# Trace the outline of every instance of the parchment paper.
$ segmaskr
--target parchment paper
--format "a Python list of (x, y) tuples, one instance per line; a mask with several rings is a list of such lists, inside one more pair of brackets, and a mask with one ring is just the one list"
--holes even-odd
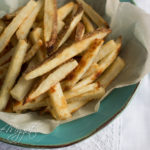
[[(150, 41), (149, 43), (150, 37), (150, 15), (146, 14), (144, 11), (129, 3), (120, 3), (119, 0), (86, 0), (89, 4), (93, 6), (96, 10), (98, 12), (108, 21), (113, 32), (109, 35), (109, 39), (113, 38), (117, 38), (118, 36), (122, 35), (123, 39), (123, 47), (121, 50), (121, 55), (126, 62), (126, 66), (125, 68), (116, 80), (114, 80), (112, 84), (108, 87), (106, 96), (112, 89), (129, 85), (138, 82), (142, 79), (144, 75), (150, 72)], [(45, 133), (45, 134), (49, 133), (53, 130), (60, 124), (66, 121), (58, 121), (54, 120), (48, 116), (40, 116), (35, 113), (16, 114), (0, 112), (0, 119), (6, 122), (16, 128), (25, 130), (25, 131)], [(14, 10), (18, 7), (26, 3), (29, 0), (0, 0), (0, 14), (3, 15)], [(93, 101), (78, 111), (74, 114), (72, 119), (67, 121), (75, 120), (82, 117), (88, 115), (97, 111), (99, 107), (100, 101)], [(58, 0), (58, 5), (60, 6), (65, 3), (71, 0)]]

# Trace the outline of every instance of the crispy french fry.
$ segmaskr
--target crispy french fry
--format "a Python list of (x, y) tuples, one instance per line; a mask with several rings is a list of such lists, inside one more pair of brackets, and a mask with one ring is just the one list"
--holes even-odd
[(82, 77), (81, 79), (85, 78), (91, 75), (97, 70), (98, 70), (99, 66), (97, 63), (93, 63), (87, 71)]
[[(73, 7), (72, 14), (70, 15), (74, 16), (77, 12), (79, 6), (77, 5), (79, 4), (74, 4), (74, 9)], [(68, 18), (70, 17), (69, 15)]]
[(40, 49), (43, 44), (42, 40), (38, 40), (38, 42), (34, 44), (31, 48), (27, 53), (24, 59), (24, 63), (28, 62), (30, 60), (35, 56), (36, 52)]
[(68, 108), (71, 114), (72, 113), (73, 113), (80, 109), (82, 107), (90, 101), (95, 100), (97, 100), (103, 97), (105, 93), (105, 89), (101, 87), (100, 88), (90, 92), (85, 93), (76, 97), (74, 97), (70, 99), (69, 99), (66, 101), (70, 103), (68, 103)]
[(67, 119), (71, 117), (71, 115), (68, 109), (66, 99), (64, 95), (63, 94), (63, 93), (60, 83), (58, 83), (50, 89), (48, 93), (50, 97), (51, 98), (47, 99), (48, 107), (51, 111), (51, 106), (53, 110), (53, 113), (55, 113), (54, 118), (55, 116), (57, 120), (63, 120)]
[(103, 43), (103, 40), (100, 40), (96, 39), (91, 45), (87, 51), (85, 53), (81, 59), (77, 68), (70, 74), (68, 78), (65, 82), (65, 84), (64, 82), (66, 88), (69, 89), (73, 87), (82, 77), (86, 72), (92, 64), (94, 61), (94, 60), (99, 52), (100, 49)]
[(77, 41), (82, 40), (83, 37), (85, 32), (85, 27), (80, 21), (77, 26), (76, 31), (75, 40)]
[(3, 79), (6, 74), (10, 63), (9, 62), (5, 64), (1, 66), (0, 67), (0, 79)]
[(108, 24), (107, 23), (95, 10), (83, 0), (76, 0), (80, 5), (81, 3), (85, 12), (91, 19), (98, 27), (103, 27), (101, 26), (105, 27), (108, 27)]
[(36, 42), (40, 39), (42, 39), (42, 31), (43, 33), (42, 28), (38, 27), (36, 28), (32, 31), (31, 32), (29, 37), (32, 43), (33, 44), (38, 43)]
[(43, 5), (43, 0), (38, 0), (37, 2), (37, 6), (34, 8), (32, 12), (28, 17), (19, 27), (18, 31), (16, 33), (17, 38), (20, 40), (22, 39), (22, 40), (26, 39), (27, 36), (36, 18)]
[(79, 6), (77, 11), (75, 15), (74, 14), (70, 20), (69, 18), (69, 20), (64, 27), (58, 36), (56, 43), (54, 44), (54, 48), (51, 52), (50, 50), (50, 54), (55, 53), (53, 52), (57, 51), (57, 49), (65, 43), (70, 36), (73, 31), (77, 25), (80, 21), (82, 17), (83, 13), (83, 10), (81, 6)]
[(46, 92), (57, 83), (66, 77), (72, 70), (76, 68), (78, 64), (77, 61), (73, 60), (71, 60), (62, 65), (52, 72), (51, 72), (42, 79), (39, 84), (34, 87), (36, 88), (32, 90), (26, 100), (26, 102), (31, 101), (42, 94)]
[(59, 20), (58, 21), (58, 25), (57, 30), (59, 34), (60, 32), (63, 28), (65, 24), (63, 21)]
[[(44, 12), (44, 6), (43, 6), (38, 14), (38, 15), (36, 19), (37, 22), (42, 22), (43, 25)], [(43, 1), (44, 1), (45, 0), (43, 0)]]
[(12, 21), (5, 29), (1, 35), (0, 38), (0, 54), (3, 51), (9, 42), (11, 38), (18, 28), (23, 22), (30, 14), (34, 8), (35, 8), (37, 4), (34, 0), (30, 0), (27, 4), (18, 14)]
[(13, 18), (17, 16), (15, 15), (19, 15), (18, 14), (21, 10), (23, 7), (21, 7), (19, 8), (13, 12), (5, 15), (6, 16), (3, 16), (4, 21), (5, 20), (9, 20), (8, 21), (13, 19)]
[(93, 83), (83, 87), (77, 90), (73, 90), (71, 89), (65, 92), (64, 93), (65, 98), (67, 99), (71, 99), (72, 98), (80, 95), (94, 90), (98, 88), (99, 88), (99, 83), (97, 82), (95, 83)]
[(7, 53), (6, 53), (2, 56), (0, 58), (0, 66), (8, 62), (11, 58), (14, 52), (15, 48), (10, 49)]
[(116, 78), (123, 69), (125, 65), (125, 63), (123, 59), (119, 57), (117, 57), (117, 58), (113, 64), (105, 71), (107, 72), (104, 72), (104, 73), (98, 80), (101, 86), (104, 86), (102, 87), (107, 88), (110, 83)]
[(59, 8), (57, 12), (58, 12), (58, 16), (59, 20), (64, 20), (68, 14), (71, 14), (69, 13), (73, 10), (74, 6), (74, 2), (70, 2), (65, 5)]
[(24, 40), (20, 40), (18, 43), (17, 47), (16, 48), (13, 56), (10, 63), (8, 71), (6, 76), (2, 87), (0, 93), (0, 110), (6, 109), (5, 108), (6, 106), (10, 96), (10, 93), (9, 92), (13, 86), (20, 72), (24, 57), (27, 50), (28, 45)]
[(109, 55), (102, 59), (98, 65), (99, 65), (98, 71), (97, 69), (93, 74), (86, 78), (85, 78), (76, 84), (72, 89), (75, 89), (73, 90), (77, 89), (82, 88), (82, 87), (87, 85), (93, 82), (107, 69), (113, 62), (116, 58), (119, 52), (118, 53), (118, 49), (115, 49), (114, 51), (109, 54)]
[(91, 21), (89, 20), (85, 14), (84, 14), (82, 18), (82, 20), (85, 26), (86, 32), (93, 32), (95, 30), (93, 25)]
[[(11, 96), (18, 101), (23, 101), (26, 95), (27, 95), (29, 91), (32, 87), (36, 80), (32, 79), (34, 80), (28, 80), (28, 81), (24, 79), (23, 74), (19, 79), (15, 86), (13, 88), (10, 92)], [(35, 57), (34, 59), (32, 59), (27, 68), (28, 69), (26, 70), (31, 69), (37, 64), (37, 61)]]
[(0, 19), (0, 35), (2, 33), (6, 25), (5, 25), (4, 21)]
[(47, 99), (42, 99), (44, 100), (36, 101), (38, 100), (33, 101), (30, 103), (25, 103), (24, 105), (23, 101), (19, 102), (16, 102), (13, 107), (13, 111), (17, 113), (19, 113), (23, 112), (27, 110), (32, 110), (33, 111), (38, 110), (42, 107), (43, 107), (47, 106)]
[(96, 39), (102, 39), (110, 33), (112, 31), (109, 29), (97, 29), (96, 31), (84, 37), (81, 41), (73, 43), (72, 45), (68, 47), (63, 49), (62, 51), (57, 53), (56, 55), (49, 58), (45, 61), (39, 66), (38, 66), (33, 70), (25, 74), (25, 79), (28, 80), (35, 78), (44, 74), (50, 71), (66, 61), (75, 56), (79, 54), (88, 48), (91, 43)]
[(103, 45), (96, 59), (95, 58), (95, 62), (99, 62), (101, 60), (106, 56), (111, 53), (114, 49), (118, 49), (118, 51), (121, 47), (122, 43), (122, 39), (120, 36), (116, 41), (112, 40), (108, 41), (107, 43)]
[(57, 37), (57, 11), (56, 0), (45, 0), (44, 9), (44, 35), (45, 45), (48, 47), (52, 46), (54, 44)]

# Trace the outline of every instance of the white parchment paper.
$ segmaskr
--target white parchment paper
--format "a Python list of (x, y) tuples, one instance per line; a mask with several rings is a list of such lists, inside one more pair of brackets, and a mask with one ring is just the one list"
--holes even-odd
[[(126, 63), (126, 67), (118, 77), (109, 87), (106, 95), (114, 88), (122, 87), (128, 85), (139, 82), (143, 77), (146, 73), (150, 72), (150, 41), (149, 43), (150, 35), (150, 15), (146, 14), (144, 11), (129, 3), (120, 3), (119, 0), (86, 0), (89, 4), (93, 6), (96, 11), (106, 18), (109, 23), (113, 34), (109, 35), (109, 39), (116, 38), (122, 34), (123, 40), (123, 46), (121, 50), (121, 54)], [(51, 119), (50, 116), (39, 116), (38, 114), (34, 113), (16, 114), (0, 112), (0, 119), (15, 127), (16, 128), (21, 129), (32, 132), (49, 133), (56, 128), (60, 124), (65, 122), (63, 120), (62, 122)], [(3, 15), (14, 10), (18, 7), (23, 5), (29, 0), (0, 0), (0, 14)], [(98, 110), (100, 101), (93, 101), (78, 111), (74, 114), (72, 119), (67, 121), (74, 120), (90, 114), (95, 112)], [(71, 0), (58, 0), (58, 7), (65, 3)]]

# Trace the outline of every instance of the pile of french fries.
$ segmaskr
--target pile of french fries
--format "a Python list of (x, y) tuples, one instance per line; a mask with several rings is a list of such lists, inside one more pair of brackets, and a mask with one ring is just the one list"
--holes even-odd
[(104, 96), (105, 90), (124, 68), (125, 64), (122, 58), (118, 56), (119, 54), (122, 43), (122, 38), (120, 37), (114, 40), (104, 41), (111, 31), (106, 21), (90, 6), (82, 0), (76, 0), (76, 2), (70, 2), (57, 9), (57, 4), (56, 0), (30, 0), (27, 4), (14, 12), (6, 15), (0, 19), (0, 79), (1, 83), (0, 100), (0, 110), (6, 112), (23, 113), (27, 111), (37, 111), (41, 114), (47, 113), (52, 115), (52, 117), (58, 120), (64, 120), (69, 118), (78, 110), (89, 102), (95, 100), (97, 100)]

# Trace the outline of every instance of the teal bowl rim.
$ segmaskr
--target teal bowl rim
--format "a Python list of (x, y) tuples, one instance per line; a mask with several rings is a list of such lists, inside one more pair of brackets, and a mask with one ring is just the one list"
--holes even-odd
[[(127, 101), (125, 105), (121, 107), (121, 109), (108, 120), (100, 126), (99, 127), (95, 129), (96, 130), (87, 135), (76, 140), (76, 141), (65, 144), (59, 145), (55, 146), (57, 145), (46, 145), (38, 146), (30, 144), (24, 144), (16, 142), (10, 142), (10, 141), (0, 137), (0, 141), (5, 143), (8, 144), (16, 146), (19, 146), (27, 148), (47, 148), (45, 149), (52, 148), (61, 148), (69, 146), (80, 142), (90, 137), (100, 130), (107, 126), (110, 123), (125, 109), (131, 100), (137, 89), (140, 83), (141, 82), (137, 83), (137, 84), (132, 94)], [(130, 2), (135, 5), (137, 4), (133, 1), (135, 0), (130, 0)]]
[(78, 139), (76, 141), (65, 144), (59, 145), (45, 145), (39, 146), (30, 144), (26, 144), (15, 142), (11, 142), (5, 139), (0, 137), (0, 141), (2, 142), (16, 146), (19, 146), (27, 148), (38, 148), (42, 149), (43, 148), (47, 149), (52, 148), (61, 148), (69, 146), (80, 142), (90, 137), (100, 130), (107, 126), (110, 123), (125, 109), (131, 100), (137, 89), (140, 83), (141, 82), (137, 83), (137, 84), (132, 94), (128, 99), (124, 106), (120, 107), (122, 108), (108, 120), (102, 124), (102, 125), (97, 128), (92, 132), (90, 134), (86, 135), (85, 136)]

